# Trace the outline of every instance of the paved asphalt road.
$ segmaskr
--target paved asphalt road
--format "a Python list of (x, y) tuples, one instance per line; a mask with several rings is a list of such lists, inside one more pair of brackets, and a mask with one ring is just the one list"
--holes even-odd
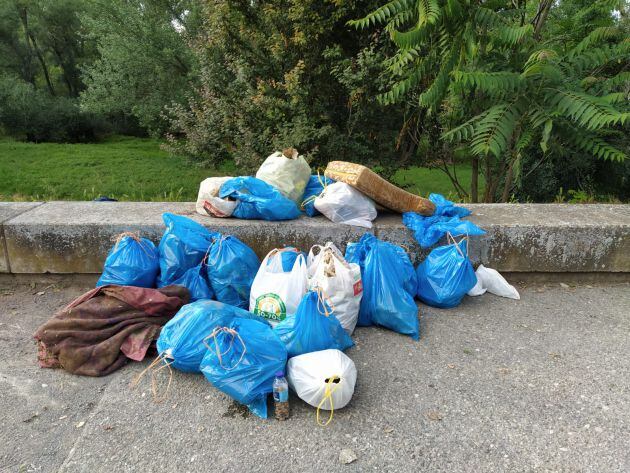
[[(286, 423), (250, 417), (198, 375), (175, 374), (168, 402), (153, 404), (148, 382), (133, 391), (128, 383), (147, 363), (131, 364), (107, 378), (94, 379), (38, 368), (32, 332), (56, 310), (88, 288), (79, 285), (50, 287), (7, 284), (5, 279), (0, 285), (0, 414), (0, 471), (85, 471), (94, 472), (147, 471), (277, 472), (288, 471), (428, 471), (469, 472), (540, 471), (597, 472), (630, 471), (630, 287), (626, 285), (563, 287), (557, 285), (522, 287), (522, 301), (507, 300), (490, 295), (466, 299), (460, 307), (448, 311), (422, 308), (422, 336), (420, 342), (374, 327), (355, 331), (356, 346), (347, 352), (358, 366), (359, 380), (351, 405), (337, 413), (327, 429), (316, 426), (314, 409), (292, 397), (292, 418)], [(338, 460), (341, 449), (351, 449), (358, 459), (347, 466)]]

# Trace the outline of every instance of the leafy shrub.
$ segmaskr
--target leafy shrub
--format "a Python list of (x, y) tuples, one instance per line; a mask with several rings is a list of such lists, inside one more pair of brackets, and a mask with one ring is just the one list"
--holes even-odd
[(32, 85), (14, 77), (6, 76), (0, 76), (0, 124), (8, 134), (34, 142), (87, 142), (94, 141), (107, 130), (106, 124), (100, 116), (81, 110), (76, 99), (64, 97), (53, 97), (43, 92), (34, 89)]
[(168, 122), (163, 115), (164, 108), (172, 103), (183, 103), (193, 83), (198, 77), (188, 39), (196, 36), (197, 20), (196, 11), (202, 3), (195, 0), (161, 1), (151, 0), (112, 0), (97, 2), (80, 16), (88, 39), (96, 44), (98, 57), (83, 68), (82, 79), (86, 88), (81, 94), (81, 108), (114, 119), (116, 124), (123, 124), (119, 117), (128, 117), (132, 133), (135, 121), (146, 133), (159, 138), (168, 130)]
[(395, 161), (401, 153), (397, 150), (397, 136), (403, 121), (404, 109), (400, 107), (382, 107), (374, 98), (384, 85), (380, 78), (384, 56), (375, 45), (382, 45), (377, 36), (366, 37), (344, 26), (349, 19), (367, 12), (377, 2), (322, 2), (318, 0), (272, 0), (261, 5), (257, 2), (237, 2), (218, 0), (204, 10), (204, 30), (194, 47), (201, 71), (199, 84), (186, 105), (174, 105), (170, 111), (172, 132), (168, 136), (170, 150), (197, 161), (215, 163), (231, 157), (244, 172), (254, 170), (265, 157), (275, 150), (290, 146), (295, 147), (315, 166), (337, 159), (367, 163)]
[[(625, 14), (619, 15), (623, 2), (616, 0), (601, 2), (566, 1), (560, 2), (462, 2), (458, 0), (392, 0), (351, 24), (360, 29), (382, 25), (389, 33), (397, 53), (387, 60), (389, 73), (396, 82), (378, 97), (384, 105), (415, 101), (419, 132), (432, 136), (432, 128), (440, 132), (429, 142), (434, 150), (444, 147), (447, 157), (458, 147), (472, 157), (471, 200), (478, 201), (477, 182), (479, 171), (483, 173), (486, 183), (483, 201), (509, 201), (515, 193), (528, 194), (525, 178), (540, 172), (546, 161), (555, 164), (547, 182), (563, 185), (572, 180), (583, 181), (587, 175), (590, 181), (598, 164), (585, 163), (584, 158), (621, 163), (627, 158), (628, 142), (617, 138), (626, 134), (630, 116), (628, 97), (629, 74), (627, 68), (630, 43), (627, 39), (628, 27)], [(467, 197), (456, 177), (452, 177), (461, 197)], [(543, 190), (536, 181), (533, 193)]]

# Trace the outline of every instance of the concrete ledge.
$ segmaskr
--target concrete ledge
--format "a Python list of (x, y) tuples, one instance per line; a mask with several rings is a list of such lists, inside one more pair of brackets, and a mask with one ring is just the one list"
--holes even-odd
[(8, 257), (3, 229), (3, 223), (8, 220), (21, 214), (42, 204), (41, 202), (0, 202), (0, 273), (7, 273), (11, 272)]
[[(581, 205), (559, 204), (472, 204), (467, 206), (474, 214), (469, 218), (488, 232), (485, 236), (471, 238), (469, 249), (470, 258), (475, 263), (482, 263), (500, 271), (513, 272), (630, 272), (630, 205), (607, 205), (603, 204)], [(380, 238), (404, 245), (410, 245), (410, 253), (416, 257), (424, 255), (412, 237), (411, 233), (402, 223), (399, 216), (385, 216), (380, 218), (377, 232)]]
[[(195, 214), (193, 203), (116, 202), (50, 202), (37, 204), (5, 219), (0, 225), (0, 235), (4, 235), (6, 267), (13, 273), (41, 273), (64, 274), (99, 273), (113, 238), (122, 231), (137, 231), (157, 243), (164, 229), (161, 214), (165, 211), (188, 216), (214, 230), (238, 236), (262, 257), (273, 248), (285, 245), (293, 245), (307, 250), (314, 244), (332, 241), (343, 249), (348, 241), (356, 241), (366, 229), (334, 224), (323, 217), (312, 218), (304, 217), (294, 221), (280, 222), (248, 221), (233, 219), (214, 219)], [(470, 254), (473, 262), (486, 264), (501, 271), (562, 273), (571, 272), (630, 272), (630, 205), (504, 204), (477, 204), (469, 206), (473, 212), (471, 219), (487, 230), (488, 235), (471, 239)], [(403, 226), (399, 214), (381, 214), (372, 230), (379, 238), (403, 245), (408, 249), (415, 264), (427, 253), (419, 249), (410, 231)]]

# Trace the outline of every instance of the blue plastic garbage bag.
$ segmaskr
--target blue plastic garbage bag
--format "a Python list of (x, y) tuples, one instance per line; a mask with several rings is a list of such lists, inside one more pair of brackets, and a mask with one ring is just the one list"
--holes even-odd
[(313, 217), (321, 213), (314, 207), (314, 201), (323, 191), (325, 186), (330, 185), (336, 181), (325, 176), (313, 175), (312, 174), (306, 186), (302, 201), (301, 208), (309, 217)]
[(289, 357), (297, 356), (306, 353), (328, 349), (337, 349), (343, 351), (354, 345), (351, 338), (343, 328), (330, 307), (322, 297), (321, 293), (309, 291), (302, 298), (295, 314), (290, 314), (282, 321), (276, 325), (273, 329), (286, 346)]
[(231, 216), (242, 219), (260, 219), (273, 221), (280, 220), (288, 220), (298, 218), (300, 214), (298, 207), (294, 202), (283, 195), (279, 190), (263, 181), (254, 177), (236, 177), (227, 181), (221, 186), (219, 196), (221, 198), (229, 197), (239, 202)]
[(471, 214), (470, 210), (460, 206), (455, 205), (454, 203), (448, 200), (441, 194), (437, 194), (431, 193), (428, 199), (435, 204), (434, 216), (446, 216), (451, 217), (455, 216), (460, 217), (465, 217)]
[(209, 231), (200, 224), (188, 218), (164, 212), (163, 218), (166, 228), (159, 245), (159, 253), (160, 275), (158, 281), (158, 288), (171, 284), (184, 275), (187, 270), (201, 264), (213, 240), (221, 237), (219, 233)]
[(110, 284), (142, 287), (147, 288), (155, 288), (156, 280), (159, 270), (159, 259), (158, 252), (153, 242), (145, 238), (141, 239), (132, 234), (122, 234), (109, 253), (105, 262), (103, 272), (96, 285), (97, 287)]
[(173, 285), (180, 285), (188, 288), (190, 295), (190, 300), (191, 302), (203, 299), (213, 299), (215, 295), (211, 287), (205, 278), (206, 272), (205, 265), (201, 262), (200, 264), (187, 270), (183, 275), (171, 283)]
[(436, 244), (447, 232), (453, 236), (466, 235), (472, 236), (485, 234), (484, 230), (480, 228), (472, 222), (467, 220), (460, 219), (471, 214), (470, 210), (456, 205), (439, 194), (430, 194), (429, 198), (436, 206), (433, 216), (426, 217), (416, 213), (410, 212), (403, 213), (403, 222), (406, 227), (413, 231), (416, 240), (422, 248), (427, 248)]
[(416, 240), (422, 248), (427, 248), (432, 246), (438, 242), (447, 232), (454, 236), (467, 235), (472, 236), (485, 234), (485, 231), (480, 228), (472, 222), (468, 220), (462, 220), (457, 216), (443, 216), (437, 215), (426, 217), (416, 213), (411, 212), (403, 213), (403, 224), (413, 231)]
[(267, 418), (267, 395), (272, 392), (274, 376), (277, 371), (284, 371), (287, 359), (287, 352), (285, 346), (267, 323), (256, 320), (236, 318), (227, 326), (216, 329), (212, 338), (207, 341), (209, 348), (201, 363), (201, 371), (211, 384), (238, 402), (247, 406), (251, 412), (262, 418)]
[(417, 286), (417, 295), (420, 300), (429, 305), (442, 308), (449, 308), (457, 306), (465, 294), (476, 284), (477, 280), (474, 270), (467, 255), (467, 237), (459, 241), (433, 249), (423, 262), (416, 269), (418, 281)]
[(169, 362), (173, 367), (185, 372), (200, 372), (200, 364), (207, 350), (204, 340), (212, 333), (215, 328), (228, 325), (236, 318), (256, 319), (265, 324), (262, 319), (249, 312), (220, 302), (208, 300), (201, 300), (183, 306), (179, 311), (162, 329), (157, 342), (157, 349), (160, 356), (165, 362)]
[(233, 236), (225, 236), (216, 240), (211, 246), (206, 264), (206, 270), (207, 278), (215, 294), (216, 300), (238, 307), (247, 309), (249, 305), (249, 297), (252, 284), (260, 265), (260, 260), (251, 248)]
[(418, 309), (413, 297), (416, 291), (416, 275), (412, 264), (406, 252), (399, 246), (379, 240), (373, 234), (365, 233), (358, 243), (350, 243), (347, 248), (345, 257), (348, 262), (357, 263), (361, 269), (363, 292), (357, 325), (364, 326), (375, 324), (409, 336), (417, 341), (419, 337)]

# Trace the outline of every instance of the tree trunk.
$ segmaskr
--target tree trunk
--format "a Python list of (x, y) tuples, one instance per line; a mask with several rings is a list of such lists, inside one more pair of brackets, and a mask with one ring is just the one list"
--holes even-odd
[(488, 191), (487, 194), (488, 198), (487, 203), (492, 203), (497, 201), (495, 197), (498, 186), (500, 181), (500, 177), (505, 173), (506, 169), (506, 162), (502, 161), (497, 173), (493, 178), (490, 185), (486, 186)]
[(505, 179), (504, 186), (501, 198), (501, 202), (507, 202), (510, 196), (510, 191), (512, 187), (513, 175), (513, 170), (515, 159), (512, 159), (508, 167), (507, 173)]
[(471, 194), (471, 200), (474, 204), (478, 202), (478, 186), (479, 164), (479, 157), (473, 157), (471, 165)]
[(42, 67), (46, 82), (49, 89), (51, 95), (56, 96), (55, 91), (51, 82), (48, 69), (43, 56), (38, 46), (35, 38), (28, 26), (28, 15), (26, 7), (20, 9), (19, 13), (25, 32), (27, 39), (27, 44), (29, 39), (33, 47), (33, 49)]
[(34, 49), (42, 68), (48, 88), (52, 96), (55, 96), (56, 94), (50, 78), (48, 69), (43, 56), (37, 45), (35, 38), (31, 33), (29, 33)]
[(68, 89), (69, 96), (74, 97), (78, 96), (78, 92), (73, 85), (74, 79), (72, 72), (73, 66), (65, 62), (59, 49), (53, 44), (52, 48), (54, 52), (57, 57), (58, 63), (62, 71), (62, 76), (65, 83)]
[(538, 9), (536, 16), (533, 21), (534, 31), (534, 36), (538, 41), (541, 36), (541, 32), (553, 2), (552, 0), (541, 0)]
[(27, 56), (23, 58), (20, 52), (18, 43), (13, 47), (16, 56), (21, 58), (22, 62), (23, 74), (22, 74), (26, 81), (30, 82), (33, 85), (34, 89), (37, 89), (36, 79), (34, 70), (32, 66), (33, 60), (33, 52), (31, 44), (28, 35), (27, 31), (25, 31), (24, 36), (27, 52)]
[(490, 156), (486, 154), (484, 161), (485, 166), (484, 175), (486, 184), (485, 187), (483, 201), (485, 203), (491, 202), (490, 195), (491, 190), (493, 186), (493, 178), (491, 173)]

